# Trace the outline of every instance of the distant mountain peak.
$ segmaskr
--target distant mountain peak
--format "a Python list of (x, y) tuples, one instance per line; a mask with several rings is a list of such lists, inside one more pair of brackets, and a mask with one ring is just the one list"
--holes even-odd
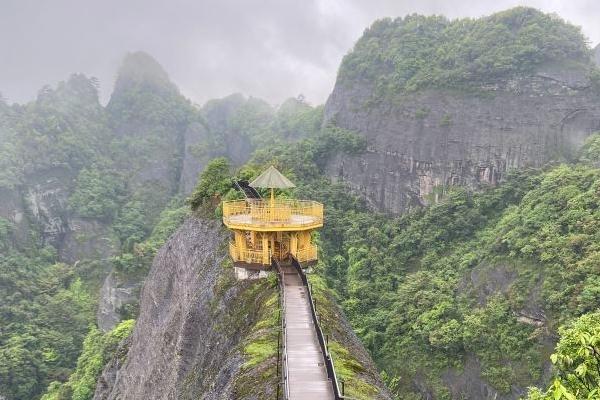
[(121, 66), (119, 69), (115, 86), (115, 93), (121, 89), (132, 85), (143, 84), (164, 88), (167, 87), (171, 89), (178, 90), (170, 80), (168, 75), (161, 65), (150, 55), (142, 51), (128, 53), (125, 57)]

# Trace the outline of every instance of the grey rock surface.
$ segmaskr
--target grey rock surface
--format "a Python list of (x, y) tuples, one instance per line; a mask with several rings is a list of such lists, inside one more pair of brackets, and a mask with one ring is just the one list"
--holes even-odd
[(32, 216), (34, 222), (40, 229), (44, 244), (50, 245), (59, 248), (66, 233), (69, 229), (67, 206), (67, 200), (69, 195), (71, 183), (74, 178), (71, 172), (68, 168), (58, 167), (44, 171), (37, 171), (28, 178), (28, 184), (25, 190), (24, 199), (28, 213)]
[(119, 243), (118, 239), (112, 230), (104, 223), (94, 219), (81, 218), (76, 216), (70, 216), (68, 219), (68, 228), (64, 233), (62, 241), (59, 248), (59, 256), (61, 261), (72, 264), (83, 259), (93, 259), (102, 261), (106, 261), (111, 257), (117, 254), (119, 247)]
[(438, 90), (431, 89), (397, 95), (394, 99), (376, 99), (374, 86), (370, 81), (338, 82), (326, 105), (324, 125), (332, 122), (340, 127), (357, 132), (366, 138), (368, 147), (365, 153), (357, 156), (339, 155), (328, 164), (328, 174), (335, 179), (347, 182), (350, 187), (365, 197), (373, 207), (397, 213), (402, 213), (435, 200), (437, 191), (449, 186), (458, 185), (476, 189), (484, 185), (494, 185), (501, 181), (510, 168), (539, 167), (549, 162), (573, 158), (575, 151), (589, 134), (600, 130), (600, 96), (590, 85), (586, 70), (556, 65), (546, 65), (533, 75), (489, 83), (476, 91)]
[[(141, 295), (140, 315), (131, 338), (131, 343), (125, 364), (118, 372), (110, 373), (106, 371), (106, 376), (115, 378), (112, 383), (108, 378), (97, 389), (94, 399), (131, 399), (226, 398), (232, 387), (231, 377), (239, 370), (242, 360), (236, 346), (240, 338), (220, 325), (219, 315), (228, 308), (235, 307), (234, 301), (237, 287), (215, 300), (215, 286), (223, 272), (222, 264), (225, 254), (222, 246), (225, 236), (218, 222), (189, 219), (157, 254)], [(192, 384), (188, 381), (191, 376), (197, 377)], [(216, 393), (212, 397), (205, 393)]]
[(124, 305), (132, 303), (137, 299), (139, 284), (138, 282), (124, 283), (120, 283), (116, 277), (113, 270), (105, 279), (100, 292), (100, 298), (97, 313), (97, 323), (99, 328), (105, 332), (114, 328), (121, 320), (120, 310)]

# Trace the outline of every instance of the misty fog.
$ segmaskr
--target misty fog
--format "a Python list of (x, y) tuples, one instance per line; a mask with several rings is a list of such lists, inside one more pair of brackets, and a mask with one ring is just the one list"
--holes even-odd
[(274, 104), (301, 93), (313, 104), (324, 102), (333, 87), (337, 68), (341, 60), (368, 25), (378, 18), (401, 16), (411, 13), (442, 14), (452, 18), (481, 16), (517, 5), (530, 5), (548, 12), (556, 12), (573, 24), (580, 25), (592, 44), (600, 41), (600, 28), (594, 18), (600, 11), (600, 3), (593, 0), (538, 0), (526, 1), (504, 0), (486, 1), (466, 0), (447, 1), (439, 0), (410, 1), (404, 0), (318, 0), (306, 1), (276, 0), (254, 1), (187, 1), (183, 0), (165, 1), (147, 0), (88, 2), (72, 0), (39, 1), (27, 0), (0, 0), (0, 29), (3, 39), (0, 43), (0, 93), (10, 102), (25, 102), (33, 99), (37, 91), (45, 84), (54, 85), (77, 71), (100, 79), (102, 100), (106, 102), (110, 94), (117, 68), (125, 53), (140, 50), (148, 52), (163, 65), (185, 96), (200, 104), (211, 98), (222, 97), (234, 92), (240, 92), (263, 98)]

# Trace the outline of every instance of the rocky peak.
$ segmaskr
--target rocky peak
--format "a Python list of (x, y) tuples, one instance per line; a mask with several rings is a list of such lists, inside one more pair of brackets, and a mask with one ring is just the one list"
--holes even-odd
[[(379, 21), (370, 28), (343, 62), (334, 90), (326, 104), (324, 121), (358, 133), (367, 139), (368, 151), (360, 156), (339, 156), (329, 164), (329, 175), (348, 184), (367, 198), (374, 207), (400, 213), (433, 201), (450, 186), (458, 185), (475, 189), (483, 185), (496, 185), (509, 169), (543, 165), (552, 161), (570, 159), (588, 135), (600, 129), (600, 95), (590, 81), (590, 73), (595, 67), (589, 57), (590, 52), (579, 29), (553, 16), (521, 7), (480, 19), (448, 21), (441, 17), (409, 16), (403, 19)], [(418, 50), (410, 43), (419, 43)]]
[(161, 65), (150, 55), (139, 50), (138, 52), (128, 53), (125, 57), (117, 75), (113, 96), (118, 95), (124, 90), (137, 86), (143, 86), (150, 87), (154, 89), (166, 90), (178, 92), (177, 88), (172, 83), (168, 75)]

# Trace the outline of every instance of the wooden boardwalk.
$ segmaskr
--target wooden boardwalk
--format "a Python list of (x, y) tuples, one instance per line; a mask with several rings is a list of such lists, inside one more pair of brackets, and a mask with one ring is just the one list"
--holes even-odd
[(290, 400), (325, 400), (334, 399), (332, 382), (328, 379), (323, 357), (311, 315), (309, 300), (305, 288), (299, 275), (293, 267), (283, 267), (285, 287), (284, 292), (286, 305), (285, 309), (286, 323), (287, 359), (289, 376), (288, 380), (290, 395)]

